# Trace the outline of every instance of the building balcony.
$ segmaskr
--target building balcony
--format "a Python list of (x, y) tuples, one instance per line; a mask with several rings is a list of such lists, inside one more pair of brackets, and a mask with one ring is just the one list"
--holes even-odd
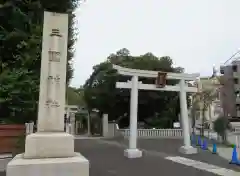
[(240, 97), (238, 96), (236, 96), (236, 104), (240, 104)]
[(234, 84), (234, 88), (235, 92), (240, 90), (240, 84)]
[(237, 117), (240, 117), (240, 110), (238, 110), (237, 113)]
[(240, 72), (233, 72), (233, 78), (240, 78)]

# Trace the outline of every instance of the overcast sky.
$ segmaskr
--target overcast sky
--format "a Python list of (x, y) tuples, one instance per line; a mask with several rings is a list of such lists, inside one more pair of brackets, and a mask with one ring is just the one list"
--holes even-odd
[(105, 60), (108, 55), (124, 47), (130, 50), (131, 55), (138, 55), (150, 52), (158, 56), (163, 56), (167, 55), (171, 57), (176, 65), (184, 68), (189, 73), (200, 72), (202, 76), (211, 75), (213, 65), (218, 66), (227, 59), (240, 48), (240, 0), (86, 0), (86, 2), (79, 7), (76, 12), (77, 20), (76, 27), (79, 32), (78, 39), (75, 46), (76, 51), (74, 59), (74, 76), (71, 85), (77, 87), (83, 84), (92, 72), (92, 67), (97, 64)]

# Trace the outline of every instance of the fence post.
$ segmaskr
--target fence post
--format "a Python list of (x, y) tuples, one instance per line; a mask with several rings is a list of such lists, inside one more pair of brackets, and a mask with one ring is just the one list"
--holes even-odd
[(34, 122), (29, 123), (30, 127), (29, 126), (30, 134), (33, 133), (34, 133)]
[(29, 133), (29, 123), (25, 123), (25, 132), (27, 136)]
[(69, 133), (70, 135), (71, 129), (71, 124), (70, 123), (66, 123), (66, 133)]
[(28, 135), (34, 132), (34, 122), (29, 122), (31, 123), (25, 123), (26, 133), (26, 135)]

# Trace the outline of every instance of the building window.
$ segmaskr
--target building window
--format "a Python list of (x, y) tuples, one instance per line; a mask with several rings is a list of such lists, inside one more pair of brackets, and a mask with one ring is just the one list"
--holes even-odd
[(236, 104), (236, 110), (239, 111), (240, 109), (240, 104)]
[(222, 65), (220, 68), (220, 73), (223, 74), (224, 74), (224, 67)]
[(235, 91), (235, 95), (238, 97), (240, 97), (240, 91)]
[(239, 83), (238, 78), (234, 78), (234, 84), (238, 84)]
[(237, 72), (237, 65), (233, 65), (232, 68), (233, 72)]

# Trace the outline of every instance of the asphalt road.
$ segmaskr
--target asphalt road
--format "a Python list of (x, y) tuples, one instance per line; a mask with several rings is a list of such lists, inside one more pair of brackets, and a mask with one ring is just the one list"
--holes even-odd
[(154, 176), (177, 176), (181, 175), (194, 176), (214, 176), (214, 174), (207, 172), (195, 169), (195, 168), (175, 163), (158, 156), (150, 155), (145, 154), (145, 156), (141, 158), (137, 159), (128, 159), (123, 156), (123, 150), (124, 148), (120, 145), (113, 145), (103, 142), (96, 140), (76, 140), (76, 150), (81, 152), (90, 162), (90, 176), (147, 176), (145, 175)]
[[(128, 140), (111, 140), (89, 139), (81, 139), (79, 140), (75, 140), (75, 151), (79, 152), (87, 158), (90, 162), (90, 176), (147, 176), (145, 175), (154, 176), (177, 176), (181, 175), (194, 176), (216, 176), (215, 174), (205, 171), (200, 170), (195, 168), (173, 162), (164, 158), (167, 156), (182, 156), (178, 151), (178, 147), (182, 145), (182, 140), (170, 139), (165, 139), (153, 140), (149, 139), (143, 140), (138, 140), (138, 147), (144, 150), (144, 157), (137, 159), (128, 159), (123, 156), (123, 151), (128, 143)], [(191, 159), (200, 161), (226, 168), (236, 171), (240, 171), (239, 167), (231, 165), (229, 165), (227, 161), (219, 157), (220, 156), (212, 155), (210, 152), (200, 151), (200, 153), (193, 155), (182, 155)], [(0, 176), (5, 176), (5, 173), (0, 173)]]
[[(199, 161), (219, 166), (225, 168), (234, 170), (240, 172), (240, 167), (238, 166), (230, 165), (228, 161), (217, 155), (212, 154), (211, 151), (205, 151), (197, 147), (198, 149), (198, 153), (193, 155), (185, 155), (178, 152), (179, 148), (183, 145), (183, 139), (139, 139), (138, 142), (138, 147), (149, 151), (155, 151), (161, 153), (162, 155), (175, 156), (180, 156)], [(126, 140), (118, 140), (118, 142), (127, 146), (128, 146), (128, 140), (124, 139)]]

